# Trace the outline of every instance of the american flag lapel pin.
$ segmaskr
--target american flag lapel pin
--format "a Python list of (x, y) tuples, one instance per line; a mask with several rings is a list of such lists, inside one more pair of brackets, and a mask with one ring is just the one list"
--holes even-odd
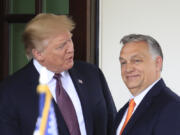
[(83, 84), (83, 81), (80, 79), (78, 79), (78, 82), (81, 84)]

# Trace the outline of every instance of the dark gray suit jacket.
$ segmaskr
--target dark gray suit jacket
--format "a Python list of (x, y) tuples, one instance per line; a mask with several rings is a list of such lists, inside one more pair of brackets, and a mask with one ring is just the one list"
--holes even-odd
[[(122, 135), (180, 135), (180, 97), (179, 97), (168, 88), (166, 86), (163, 80), (162, 79), (156, 83), (146, 95), (141, 102), (136, 110), (133, 114), (123, 131)], [(128, 102), (118, 113), (115, 121), (112, 135), (115, 135), (120, 122), (122, 118), (124, 113), (128, 106)]]
[[(10, 77), (0, 84), (0, 134), (5, 135), (32, 135), (34, 129), (38, 114), (38, 103), (39, 97), (36, 91), (36, 88), (38, 84), (39, 75), (31, 60), (31, 62), (22, 69)], [(78, 94), (81, 104), (84, 117), (86, 130), (88, 135), (109, 135), (112, 129), (112, 123), (115, 117), (116, 113), (116, 109), (106, 81), (100, 69), (93, 65), (82, 62), (75, 62), (73, 68), (69, 70), (70, 75), (72, 79)], [(60, 135), (69, 135), (66, 125), (57, 106), (57, 105), (54, 101), (54, 105), (57, 119), (58, 126), (58, 130)], [(77, 82), (80, 78), (84, 82), (82, 83)]]

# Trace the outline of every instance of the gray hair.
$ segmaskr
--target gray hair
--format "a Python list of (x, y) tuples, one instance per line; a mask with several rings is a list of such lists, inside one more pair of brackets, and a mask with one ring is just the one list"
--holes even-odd
[(162, 50), (158, 42), (153, 38), (151, 36), (139, 34), (129, 34), (131, 35), (127, 35), (122, 38), (120, 42), (121, 43), (124, 45), (128, 43), (133, 42), (143, 41), (147, 43), (149, 48), (149, 50), (151, 54), (153, 59), (154, 59), (158, 56), (162, 56), (161, 57), (163, 61), (163, 55)]

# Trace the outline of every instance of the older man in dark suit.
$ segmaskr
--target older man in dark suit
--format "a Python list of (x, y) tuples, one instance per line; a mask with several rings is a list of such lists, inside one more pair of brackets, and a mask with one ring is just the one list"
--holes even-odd
[[(76, 134), (72, 131), (77, 131), (79, 135), (109, 135), (112, 128), (112, 122), (114, 119), (116, 112), (115, 106), (105, 79), (100, 69), (93, 65), (82, 62), (74, 62), (74, 50), (71, 31), (74, 29), (74, 23), (71, 19), (64, 15), (44, 14), (39, 14), (28, 23), (23, 34), (23, 40), (25, 45), (26, 53), (29, 59), (32, 59), (30, 63), (3, 82), (0, 87), (1, 91), (0, 96), (0, 134), (5, 135), (32, 135), (35, 128), (36, 121), (38, 116), (38, 101), (39, 97), (36, 91), (36, 88), (38, 84), (39, 74), (43, 67), (47, 67), (47, 75), (48, 77), (47, 84), (54, 100), (54, 104), (57, 121), (59, 135), (69, 135)], [(75, 111), (75, 117), (71, 121), (76, 123), (76, 125), (71, 125), (65, 120), (68, 119), (64, 114), (64, 109), (60, 107), (59, 99), (57, 95), (57, 80), (62, 82), (63, 91), (66, 95), (66, 99), (71, 105)], [(56, 79), (53, 75), (61, 74)], [(70, 115), (74, 112), (68, 112)], [(58, 94), (62, 94), (61, 90)]]
[(133, 97), (131, 99), (118, 113), (114, 124), (113, 135), (180, 135), (180, 98), (166, 86), (160, 74), (162, 69), (163, 61), (163, 54), (160, 46), (156, 40), (150, 36), (138, 34), (131, 34), (122, 38), (121, 43), (122, 41), (123, 46), (120, 53), (120, 59), (122, 79), (131, 93)]

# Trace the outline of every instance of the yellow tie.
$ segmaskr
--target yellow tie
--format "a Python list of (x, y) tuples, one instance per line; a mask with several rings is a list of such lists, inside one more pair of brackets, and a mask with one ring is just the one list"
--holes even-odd
[(124, 123), (121, 130), (120, 135), (121, 135), (125, 127), (129, 120), (132, 115), (132, 113), (136, 104), (134, 101), (134, 99), (131, 99), (129, 105), (127, 115)]

